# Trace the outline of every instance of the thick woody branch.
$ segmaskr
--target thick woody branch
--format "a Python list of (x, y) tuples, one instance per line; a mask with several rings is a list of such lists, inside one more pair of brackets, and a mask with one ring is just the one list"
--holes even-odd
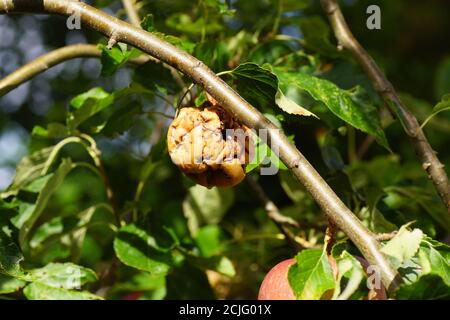
[[(83, 44), (78, 44), (74, 45), (71, 45), (55, 50), (43, 55), (23, 66), (4, 78), (0, 80), (0, 97), (6, 94), (28, 80), (56, 65), (71, 59), (86, 57), (85, 58), (93, 57), (98, 58), (101, 56), (101, 52), (95, 45)], [(139, 65), (149, 61), (152, 58), (148, 56), (141, 56), (141, 57), (130, 60), (130, 63)]]
[(443, 201), (450, 214), (450, 183), (443, 165), (432, 148), (422, 130), (416, 118), (401, 101), (394, 88), (370, 55), (365, 50), (355, 38), (351, 32), (345, 20), (337, 0), (321, 0), (322, 6), (328, 17), (338, 42), (339, 47), (345, 49), (351, 53), (354, 58), (358, 61), (370, 79), (376, 91), (381, 95), (392, 112), (397, 115), (405, 131), (414, 147), (416, 153), (424, 169), (433, 183), (439, 195)]
[(375, 237), (349, 209), (344, 204), (314, 168), (278, 128), (267, 119), (256, 109), (235, 92), (232, 88), (203, 63), (190, 55), (152, 34), (109, 15), (101, 11), (80, 2), (64, 0), (2, 0), (0, 4), (0, 13), (27, 12), (47, 13), (63, 15), (69, 15), (74, 12), (78, 13), (83, 23), (108, 37), (115, 36), (117, 40), (134, 46), (179, 70), (205, 89), (217, 102), (233, 114), (246, 125), (257, 130), (262, 129), (268, 130), (269, 144), (278, 146), (281, 159), (298, 179), (306, 188), (324, 212), (353, 242), (357, 246), (369, 263), (377, 266), (383, 283), (388, 288), (393, 289), (399, 284), (398, 275), (380, 249), (379, 244)]

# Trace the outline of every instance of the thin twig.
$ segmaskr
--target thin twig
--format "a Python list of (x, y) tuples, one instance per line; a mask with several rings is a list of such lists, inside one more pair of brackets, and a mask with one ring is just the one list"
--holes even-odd
[(291, 218), (281, 214), (277, 206), (273, 202), (267, 195), (259, 183), (251, 176), (247, 176), (246, 179), (247, 182), (258, 198), (260, 202), (263, 206), (268, 216), (276, 225), (287, 241), (294, 249), (299, 250), (306, 248), (311, 247), (311, 244), (307, 241), (303, 239), (303, 241), (297, 241), (297, 237), (289, 230), (288, 226), (299, 228), (298, 222)]
[(121, 222), (119, 210), (118, 202), (113, 191), (113, 189), (109, 179), (109, 177), (104, 166), (103, 161), (101, 158), (101, 152), (98, 148), (96, 143), (94, 139), (88, 135), (84, 134), (79, 134), (82, 138), (89, 142), (90, 146), (88, 149), (88, 151), (92, 158), (96, 167), (97, 167), (106, 189), (107, 197), (111, 205), (116, 222), (117, 227), (120, 228), (121, 226)]
[(130, 21), (134, 26), (139, 27), (140, 27), (141, 21), (140, 17), (139, 16), (138, 11), (136, 7), (135, 0), (122, 0), (122, 2), (128, 17)]
[(328, 256), (331, 256), (332, 250), (333, 247), (336, 241), (336, 237), (338, 229), (337, 228), (333, 221), (329, 219), (328, 222), (328, 224), (325, 235), (326, 241), (325, 239), (326, 247), (326, 251)]
[(376, 239), (379, 241), (386, 241), (390, 240), (396, 236), (397, 235), (397, 231), (392, 231), (394, 232), (386, 233), (380, 233), (376, 235)]
[(428, 174), (449, 213), (450, 213), (450, 182), (442, 164), (426, 138), (416, 118), (407, 108), (400, 99), (394, 88), (373, 59), (353, 36), (347, 24), (340, 8), (337, 0), (321, 0), (321, 4), (328, 17), (338, 42), (338, 48), (343, 48), (350, 52), (354, 58), (358, 61), (370, 79), (376, 91), (381, 95), (392, 112), (397, 115), (406, 133), (410, 139), (418, 156), (423, 168)]
[(373, 136), (369, 136), (369, 134), (364, 140), (360, 146), (357, 152), (357, 160), (361, 160), (365, 155), (369, 149), (371, 145), (375, 142), (375, 138)]
[[(6, 94), (30, 79), (56, 65), (75, 58), (91, 58), (89, 57), (97, 58), (101, 57), (101, 50), (94, 45), (84, 44), (77, 44), (75, 45), (71, 45), (54, 50), (41, 56), (18, 69), (4, 78), (0, 80), (0, 97)], [(129, 63), (139, 65), (155, 59), (147, 55), (143, 55), (137, 58), (130, 59)]]
[(179, 70), (205, 89), (218, 103), (230, 112), (245, 125), (256, 130), (264, 129), (267, 134), (270, 146), (277, 146), (280, 158), (295, 176), (305, 187), (326, 215), (350, 238), (369, 262), (379, 268), (381, 280), (389, 290), (394, 290), (402, 280), (387, 258), (380, 250), (380, 245), (372, 233), (340, 199), (327, 183), (301, 153), (278, 128), (238, 94), (233, 89), (202, 62), (189, 54), (153, 34), (131, 25), (107, 14), (84, 3), (66, 0), (48, 0), (36, 2), (35, 0), (5, 0), (0, 3), (0, 13), (30, 12), (35, 13), (46, 13), (62, 15), (68, 15), (72, 12), (78, 12), (82, 23), (96, 30), (109, 37), (116, 31), (118, 41), (134, 46)]

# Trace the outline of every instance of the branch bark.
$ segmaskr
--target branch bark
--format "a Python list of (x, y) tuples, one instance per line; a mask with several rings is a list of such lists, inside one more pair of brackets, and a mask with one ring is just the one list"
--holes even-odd
[(281, 159), (298, 179), (306, 188), (324, 212), (355, 244), (370, 264), (376, 265), (380, 271), (381, 280), (386, 287), (392, 289), (396, 288), (400, 282), (398, 274), (380, 250), (380, 246), (373, 233), (365, 227), (359, 219), (349, 210), (315, 169), (278, 128), (267, 119), (256, 109), (246, 101), (202, 62), (181, 50), (150, 33), (129, 24), (81, 2), (65, 0), (2, 0), (0, 4), (0, 13), (27, 12), (69, 15), (75, 12), (79, 15), (83, 23), (109, 37), (113, 36), (118, 41), (132, 45), (179, 70), (205, 89), (217, 102), (233, 114), (246, 125), (257, 130), (262, 129), (268, 129), (269, 144), (278, 145)]
[[(84, 44), (77, 44), (60, 48), (43, 55), (23, 66), (4, 78), (0, 80), (0, 97), (6, 94), (30, 79), (56, 65), (71, 59), (86, 57), (85, 58), (93, 57), (98, 59), (101, 55), (101, 51), (94, 45)], [(139, 65), (147, 62), (152, 58), (144, 55), (143, 56), (130, 60), (130, 63)]]
[(346, 49), (360, 64), (370, 79), (375, 89), (383, 98), (390, 109), (399, 119), (414, 148), (423, 168), (427, 173), (448, 211), (450, 214), (450, 183), (443, 165), (429, 143), (416, 118), (403, 103), (400, 99), (394, 88), (373, 59), (365, 50), (356, 39), (351, 32), (345, 20), (337, 0), (321, 0), (321, 4), (324, 10), (327, 15), (336, 37), (340, 48)]

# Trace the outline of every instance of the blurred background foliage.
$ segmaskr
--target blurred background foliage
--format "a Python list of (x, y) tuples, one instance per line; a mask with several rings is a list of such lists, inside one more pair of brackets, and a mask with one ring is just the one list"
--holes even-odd
[[(88, 286), (89, 291), (111, 298), (255, 298), (263, 276), (278, 261), (295, 255), (297, 250), (291, 247), (267, 215), (250, 186), (245, 182), (233, 189), (206, 191), (187, 180), (169, 160), (164, 143), (168, 119), (160, 114), (174, 115), (174, 108), (183, 92), (163, 67), (152, 64), (136, 68), (125, 64), (106, 75), (105, 70), (112, 60), (106, 56), (103, 61), (94, 58), (71, 60), (54, 67), (0, 98), (0, 190), (6, 190), (14, 178), (16, 166), (23, 157), (61, 140), (67, 133), (52, 135), (47, 125), (53, 123), (65, 124), (67, 115), (75, 113), (73, 97), (99, 86), (104, 90), (91, 95), (94, 102), (115, 95), (113, 105), (81, 123), (77, 130), (95, 137), (115, 199), (114, 207), (129, 224), (118, 231), (109, 208), (100, 206), (90, 218), (84, 210), (109, 201), (102, 181), (86, 167), (77, 167), (54, 190), (36, 224), (26, 252), (25, 267), (30, 268), (42, 267), (48, 263), (71, 261), (95, 270), (101, 279)], [(143, 0), (138, 3), (142, 17), (152, 14), (146, 21), (147, 29), (175, 37), (169, 40), (187, 50), (218, 72), (229, 70), (245, 62), (289, 68), (316, 74), (351, 92), (358, 86), (364, 89), (361, 99), (378, 108), (384, 105), (357, 64), (345, 54), (336, 51), (333, 37), (318, 1), (270, 0), (253, 1), (239, 0), (225, 1)], [(421, 167), (399, 123), (395, 122), (384, 131), (392, 153), (362, 131), (357, 130), (303, 93), (288, 86), (289, 97), (318, 115), (320, 119), (291, 115), (271, 105), (258, 104), (262, 111), (272, 117), (350, 207), (375, 232), (390, 232), (411, 221), (430, 237), (447, 243), (450, 229), (448, 215)], [(419, 120), (424, 121), (444, 95), (450, 92), (450, 4), (447, 0), (417, 1), (389, 1), (341, 0), (344, 15), (356, 37), (375, 59)], [(25, 15), (4, 16), (0, 17), (0, 78), (50, 50), (74, 43), (106, 43), (99, 34), (86, 28), (68, 31), (61, 17)], [(300, 227), (292, 232), (312, 248), (321, 247), (327, 222), (307, 193), (286, 171), (281, 170), (278, 175), (258, 177), (260, 184), (282, 213), (299, 221)], [(443, 163), (450, 168), (450, 113), (443, 112), (432, 119), (424, 129)], [(130, 247), (139, 248), (149, 242), (155, 242), (159, 255), (149, 274), (140, 251), (128, 262)], [(90, 161), (84, 146), (70, 144), (63, 148), (52, 168), (63, 158), (70, 157), (73, 163)], [(382, 30), (366, 29), (366, 6), (376, 3), (381, 7)], [(126, 18), (120, 0), (85, 1), (119, 18)], [(21, 190), (19, 206), (35, 201), (33, 190)], [(136, 91), (121, 98), (119, 92), (132, 84)], [(73, 240), (70, 235), (84, 229), (81, 243)], [(33, 288), (24, 293), (29, 299), (40, 288)], [(76, 227), (84, 218), (89, 224), (89, 228)], [(151, 230), (150, 234), (142, 233), (137, 225)], [(348, 250), (357, 254), (357, 250), (348, 243)], [(138, 292), (138, 296), (126, 296)]]

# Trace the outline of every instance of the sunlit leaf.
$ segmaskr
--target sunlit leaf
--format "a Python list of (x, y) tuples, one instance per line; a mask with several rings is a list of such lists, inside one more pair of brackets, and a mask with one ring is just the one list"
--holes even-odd
[(0, 273), (0, 294), (6, 294), (15, 292), (25, 286), (26, 282), (22, 280), (9, 276)]
[(85, 284), (89, 282), (93, 282), (97, 280), (95, 272), (87, 268), (70, 263), (50, 263), (44, 267), (36, 269), (28, 270), (25, 278), (30, 281), (37, 282), (56, 288), (73, 289), (78, 289)]
[(296, 257), (296, 263), (290, 267), (288, 274), (289, 283), (297, 298), (301, 300), (320, 299), (326, 292), (335, 288), (335, 282), (332, 270), (326, 254), (322, 249), (307, 249), (300, 252)]
[(110, 106), (114, 101), (114, 95), (107, 92), (102, 88), (96, 87), (83, 94), (79, 95), (72, 99), (71, 106), (75, 109), (74, 112), (70, 113), (67, 120), (68, 125), (71, 129), (75, 129), (79, 125), (86, 120), (104, 109)]
[(64, 180), (67, 174), (75, 167), (70, 159), (63, 159), (63, 160), (58, 168), (51, 176), (46, 182), (39, 194), (36, 203), (33, 205), (32, 210), (26, 220), (21, 226), (19, 234), (19, 243), (24, 246), (29, 233), (37, 220), (45, 208), (49, 200), (53, 193), (57, 190)]
[(422, 128), (425, 127), (428, 122), (435, 116), (441, 112), (450, 110), (450, 94), (447, 94), (443, 96), (441, 101), (433, 108), (432, 113), (432, 114), (427, 117), (423, 122), (421, 126)]
[(136, 49), (128, 50), (127, 45), (123, 43), (119, 43), (110, 49), (107, 48), (107, 46), (101, 45), (98, 46), (102, 52), (101, 59), (102, 67), (101, 76), (111, 76), (123, 65), (131, 58), (140, 54)]
[(380, 121), (375, 107), (369, 105), (358, 103), (357, 92), (353, 92), (341, 89), (331, 82), (305, 73), (295, 72), (287, 72), (281, 69), (275, 68), (274, 71), (278, 77), (280, 88), (283, 90), (290, 86), (295, 86), (300, 89), (308, 92), (314, 99), (323, 103), (338, 117), (360, 130), (374, 136), (380, 144), (387, 148), (388, 144), (384, 133), (381, 127)]
[(290, 114), (293, 114), (303, 116), (313, 116), (317, 118), (318, 118), (315, 114), (304, 108), (298, 105), (297, 103), (290, 99), (285, 96), (281, 90), (278, 90), (276, 97), (276, 104), (284, 111)]
[(422, 231), (419, 229), (415, 229), (411, 231), (407, 230), (407, 226), (402, 226), (398, 232), (393, 239), (388, 242), (382, 247), (381, 251), (390, 256), (395, 258), (398, 264), (400, 264), (412, 258), (415, 254), (419, 248), (423, 235)]
[(171, 267), (171, 254), (165, 250), (161, 250), (158, 246), (154, 238), (145, 231), (133, 224), (131, 224), (121, 228), (114, 241), (114, 249), (117, 256), (124, 264), (140, 270), (149, 272), (155, 275), (164, 275), (168, 273)]
[(24, 292), (25, 295), (28, 300), (101, 300), (102, 298), (86, 291), (82, 291), (68, 290), (60, 288), (57, 288), (43, 284), (38, 282), (34, 282), (25, 287)]
[(220, 253), (223, 249), (223, 240), (224, 236), (223, 232), (219, 226), (215, 225), (208, 225), (199, 229), (195, 238), (196, 243), (200, 250), (201, 255), (205, 257), (209, 257)]
[[(338, 278), (336, 281), (337, 285), (333, 295), (333, 299), (341, 300), (345, 300), (350, 298), (355, 292), (359, 287), (361, 283), (365, 276), (364, 271), (359, 261), (354, 257), (346, 251), (344, 250), (337, 259), (338, 273)], [(345, 286), (344, 285), (343, 278), (347, 279)]]

